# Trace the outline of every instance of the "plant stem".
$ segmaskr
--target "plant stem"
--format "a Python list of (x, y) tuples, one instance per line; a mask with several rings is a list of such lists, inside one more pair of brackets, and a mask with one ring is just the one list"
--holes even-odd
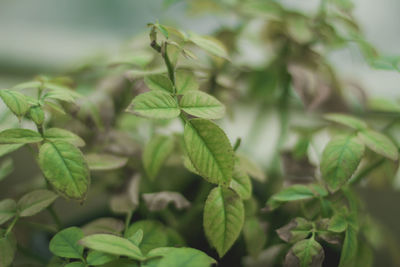
[(47, 209), (52, 217), (57, 226), (58, 230), (62, 229), (62, 224), (60, 219), (58, 215), (54, 209), (53, 205), (50, 205)]
[(130, 211), (126, 216), (125, 221), (124, 236), (124, 237), (128, 237), (125, 235), (127, 235), (127, 231), (129, 227), (130, 222), (133, 214), (133, 211)]
[(15, 216), (13, 220), (9, 226), (8, 227), (4, 235), (6, 238), (8, 235), (12, 230), (19, 218), (18, 214), (17, 216)]

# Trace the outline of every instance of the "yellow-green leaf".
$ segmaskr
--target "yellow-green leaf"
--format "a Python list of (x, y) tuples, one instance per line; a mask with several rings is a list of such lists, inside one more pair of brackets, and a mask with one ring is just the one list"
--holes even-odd
[(324, 118), (330, 121), (338, 123), (357, 130), (361, 130), (367, 128), (367, 124), (363, 121), (357, 118), (350, 115), (337, 113), (332, 113), (324, 116)]
[(377, 153), (392, 160), (397, 160), (398, 158), (398, 149), (396, 146), (389, 138), (382, 134), (373, 130), (369, 129), (366, 129), (359, 132), (358, 135), (360, 139), (368, 148)]
[(78, 147), (81, 147), (85, 145), (85, 141), (82, 138), (75, 134), (67, 130), (59, 128), (50, 128), (45, 130), (44, 137), (45, 139), (52, 142), (61, 141), (67, 142), (72, 144)]
[(19, 92), (5, 89), (1, 90), (0, 91), (0, 96), (9, 109), (17, 116), (20, 117), (25, 115), (28, 111), (30, 107), (30, 105), (27, 99), (27, 97)]
[(180, 106), (182, 110), (191, 115), (202, 118), (207, 119), (218, 119), (223, 117), (225, 113), (225, 108), (223, 104), (214, 97), (206, 93), (199, 91), (187, 91), (183, 96), (180, 101)]
[(145, 147), (142, 157), (144, 168), (148, 177), (153, 180), (157, 175), (164, 162), (173, 150), (174, 146), (174, 142), (173, 138), (170, 138), (166, 136), (154, 136), (148, 143)]
[(228, 53), (226, 48), (222, 42), (215, 38), (210, 36), (204, 36), (196, 34), (197, 33), (190, 32), (189, 35), (189, 40), (198, 46), (211, 54), (215, 56), (220, 57), (227, 59), (228, 59)]
[(183, 94), (189, 91), (193, 91), (198, 90), (199, 86), (196, 77), (192, 71), (186, 70), (181, 69), (176, 71), (175, 78), (176, 87), (177, 91), (177, 94)]
[(1, 132), (0, 133), (0, 144), (16, 144), (35, 143), (40, 142), (44, 139), (42, 137), (38, 132), (27, 129), (17, 128), (13, 129), (8, 129)]
[(116, 156), (115, 155), (102, 153), (102, 154), (91, 153), (86, 155), (85, 154), (85, 158), (90, 170), (110, 170), (117, 169), (122, 167), (127, 163), (128, 159), (128, 158)]
[(26, 194), (19, 200), (17, 204), (19, 212), (19, 216), (24, 217), (31, 216), (36, 214), (43, 210), (53, 203), (58, 197), (58, 195), (51, 191), (43, 189), (39, 189)]
[(77, 242), (83, 237), (83, 233), (81, 229), (77, 227), (69, 227), (57, 233), (50, 241), (49, 248), (51, 252), (55, 255), (60, 257), (71, 258), (77, 259), (82, 258), (84, 247)]
[(16, 215), (17, 210), (17, 206), (16, 202), (12, 199), (5, 199), (1, 201), (0, 202), (0, 225), (6, 222), (10, 219)]
[(155, 75), (150, 75), (145, 77), (144, 80), (145, 84), (152, 90), (157, 90), (164, 91), (169, 93), (173, 93), (174, 89), (172, 82), (171, 82), (167, 76), (160, 74), (153, 74)]

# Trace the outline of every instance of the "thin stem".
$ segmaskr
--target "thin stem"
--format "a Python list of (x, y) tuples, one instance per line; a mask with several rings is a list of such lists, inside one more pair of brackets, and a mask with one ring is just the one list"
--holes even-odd
[(381, 159), (361, 170), (359, 174), (357, 175), (352, 179), (349, 182), (350, 185), (358, 184), (363, 178), (375, 169), (382, 165), (385, 161), (385, 159), (383, 158)]
[(62, 229), (62, 224), (60, 219), (58, 215), (54, 209), (53, 205), (50, 205), (47, 209), (52, 217), (59, 230)]
[(170, 60), (168, 55), (167, 48), (168, 43), (166, 42), (164, 42), (162, 48), (161, 53), (163, 57), (165, 63), (168, 71), (168, 74), (169, 78), (174, 86), (174, 94), (176, 94), (175, 79), (175, 72), (174, 67)]
[(124, 237), (128, 237), (125, 235), (127, 235), (127, 231), (129, 227), (130, 222), (133, 214), (133, 211), (130, 211), (126, 216), (125, 221), (124, 236)]
[(239, 147), (241, 143), (241, 138), (237, 138), (235, 143), (233, 147), (233, 150), (236, 152)]
[(6, 238), (10, 232), (11, 232), (19, 218), (18, 214), (17, 216), (15, 216), (13, 220), (9, 226), (8, 227), (4, 235)]

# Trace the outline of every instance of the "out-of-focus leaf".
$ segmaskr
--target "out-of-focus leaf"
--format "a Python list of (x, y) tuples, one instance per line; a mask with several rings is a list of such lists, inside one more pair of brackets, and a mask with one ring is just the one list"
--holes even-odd
[(151, 211), (157, 211), (165, 209), (168, 205), (169, 203), (173, 203), (175, 207), (176, 208), (180, 210), (180, 209), (184, 209), (190, 207), (190, 202), (181, 194), (176, 192), (162, 191), (164, 192), (151, 193), (143, 194), (142, 196), (146, 204), (147, 208)]
[(29, 113), (28, 113), (30, 118), (34, 121), (36, 125), (42, 125), (44, 121), (45, 117), (45, 116), (44, 112), (40, 106), (34, 106), (29, 109)]
[(377, 153), (392, 160), (397, 160), (398, 158), (398, 149), (396, 146), (389, 138), (382, 134), (376, 131), (370, 129), (366, 129), (360, 132), (359, 131), (358, 136), (360, 139), (368, 148)]
[(117, 169), (122, 167), (127, 163), (128, 159), (128, 158), (116, 156), (115, 155), (102, 153), (103, 154), (90, 153), (92, 154), (87, 154), (85, 155), (85, 159), (88, 165), (90, 170), (102, 171), (107, 170), (112, 170)]
[(25, 144), (0, 144), (0, 157), (1, 157), (5, 155), (15, 151), (24, 145)]
[(355, 261), (358, 247), (357, 232), (352, 226), (349, 226), (346, 231), (342, 249), (341, 251), (341, 255), (340, 259), (339, 266), (340, 267), (354, 266)]
[(5, 230), (1, 229), (0, 230), (0, 266), (2, 267), (6, 267), (11, 265), (14, 259), (16, 250), (17, 248), (17, 243), (15, 237), (13, 233), (9, 233), (5, 238), (4, 236)]
[(196, 34), (197, 33), (190, 32), (189, 35), (189, 40), (201, 48), (213, 55), (227, 59), (229, 58), (228, 55), (227, 49), (225, 47), (223, 43), (213, 37), (209, 36), (204, 36)]
[(0, 143), (3, 144), (17, 144), (34, 143), (41, 142), (43, 139), (41, 135), (39, 133), (32, 130), (19, 128), (14, 128), (16, 129), (8, 129), (1, 132), (0, 133)]
[(51, 191), (43, 189), (41, 189), (30, 192), (22, 197), (18, 202), (17, 204), (20, 216), (23, 217), (35, 215), (35, 214), (40, 212), (52, 204), (58, 197), (58, 195)]
[(5, 199), (1, 201), (0, 202), (0, 225), (6, 222), (15, 216), (17, 212), (17, 206), (16, 202), (12, 199)]
[(154, 180), (162, 166), (167, 158), (171, 153), (174, 147), (174, 139), (166, 136), (153, 136), (147, 144), (142, 155), (142, 159), (145, 171), (148, 176), (151, 180)]
[(28, 111), (30, 107), (27, 97), (19, 92), (5, 89), (1, 90), (0, 91), (0, 96), (9, 109), (17, 116), (20, 117), (24, 116)]
[(5, 178), (10, 174), (13, 172), (14, 168), (13, 160), (11, 158), (7, 158), (1, 162), (0, 167), (0, 181), (1, 181)]
[(359, 119), (349, 115), (336, 113), (332, 113), (324, 116), (324, 118), (330, 121), (338, 123), (357, 130), (362, 130), (367, 128), (367, 124), (363, 121)]
[(241, 168), (249, 175), (260, 182), (265, 182), (267, 178), (265, 172), (261, 169), (262, 168), (256, 164), (258, 163), (253, 162), (251, 159), (244, 155), (239, 153), (237, 156), (239, 159), (240, 168)]
[[(203, 252), (199, 250), (191, 248), (183, 247), (185, 248), (160, 247), (153, 250), (149, 252), (148, 257), (155, 257), (154, 264), (149, 266), (168, 267), (172, 266), (177, 267), (184, 267), (188, 266), (193, 267), (208, 267), (216, 263), (216, 261)], [(161, 256), (161, 258), (159, 259), (156, 258)]]
[(241, 168), (239, 160), (236, 160), (236, 162), (234, 168), (232, 179), (229, 187), (235, 191), (241, 198), (245, 200), (250, 198), (252, 194), (252, 184), (250, 178), (245, 171)]
[(87, 256), (86, 259), (88, 265), (95, 266), (102, 265), (112, 261), (116, 259), (116, 256), (101, 252), (95, 251), (90, 251)]
[(311, 232), (313, 228), (313, 226), (312, 222), (306, 220), (306, 219), (298, 217), (298, 218), (293, 219), (290, 223), (276, 230), (280, 238), (286, 242), (295, 243), (300, 241), (308, 237), (308, 236)]
[(254, 257), (257, 257), (261, 252), (263, 248), (267, 241), (266, 234), (261, 225), (259, 220), (255, 217), (249, 217), (251, 218), (246, 218), (245, 221), (243, 228), (243, 233), (248, 253)]
[(82, 230), (85, 236), (89, 235), (102, 233), (113, 234), (119, 234), (124, 228), (124, 222), (118, 219), (105, 217), (106, 218), (99, 218), (87, 224), (82, 227)]
[(285, 258), (285, 266), (311, 267), (321, 267), (325, 256), (322, 246), (312, 237), (312, 238), (307, 239), (297, 242), (291, 249), (288, 253)]
[(137, 208), (137, 204), (134, 204), (128, 194), (119, 194), (121, 195), (116, 195), (111, 198), (110, 202), (110, 206), (111, 210), (115, 213), (128, 213), (136, 209)]
[(150, 75), (145, 77), (144, 80), (145, 84), (152, 90), (158, 90), (170, 93), (173, 93), (174, 91), (173, 85), (172, 83), (167, 76), (159, 74), (157, 75)]
[(183, 94), (189, 91), (193, 91), (198, 90), (199, 86), (196, 77), (193, 72), (187, 70), (179, 69), (181, 70), (177, 70), (175, 75), (177, 94)]

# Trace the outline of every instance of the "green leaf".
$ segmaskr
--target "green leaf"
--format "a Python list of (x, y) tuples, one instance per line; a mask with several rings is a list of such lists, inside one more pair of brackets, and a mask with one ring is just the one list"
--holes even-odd
[(282, 240), (286, 242), (295, 243), (307, 238), (313, 229), (313, 223), (303, 218), (298, 217), (298, 218), (293, 219), (290, 223), (276, 230), (276, 231), (278, 235)]
[(197, 81), (196, 77), (192, 71), (180, 69), (176, 71), (175, 78), (176, 88), (177, 90), (177, 94), (183, 94), (189, 91), (194, 91), (199, 89), (199, 85)]
[(247, 174), (247, 173), (242, 170), (239, 164), (240, 164), (238, 160), (237, 160), (234, 167), (234, 170), (231, 182), (229, 187), (235, 191), (240, 197), (241, 199), (245, 200), (250, 198), (252, 194), (252, 184), (250, 178)]
[(148, 209), (151, 211), (159, 211), (165, 209), (168, 205), (169, 203), (173, 203), (176, 209), (184, 209), (190, 207), (190, 202), (181, 194), (177, 192), (163, 191), (162, 192), (141, 194), (144, 200)]
[(43, 84), (39, 81), (29, 81), (31, 82), (27, 82), (21, 83), (13, 87), (12, 88), (12, 89), (17, 90), (19, 90), (31, 88), (36, 89), (38, 88)]
[(154, 75), (150, 75), (145, 77), (144, 80), (145, 84), (147, 85), (149, 89), (154, 90), (164, 91), (165, 92), (172, 93), (174, 92), (174, 88), (172, 83), (167, 76), (160, 74), (156, 74)]
[(182, 110), (189, 114), (194, 116), (199, 117), (206, 119), (218, 119), (223, 117), (225, 113), (225, 106), (214, 97), (206, 93), (199, 91), (187, 91), (183, 96), (180, 101), (180, 106)]
[(328, 230), (334, 232), (338, 233), (343, 232), (347, 229), (348, 224), (346, 218), (346, 216), (342, 213), (338, 212), (340, 213), (336, 213), (331, 219), (329, 223)]
[(145, 117), (157, 119), (171, 119), (176, 117), (180, 115), (180, 110), (178, 104), (174, 98), (170, 94), (160, 91), (153, 91), (145, 93), (139, 95), (134, 98), (131, 104), (127, 109), (127, 111)]
[(90, 251), (86, 259), (87, 263), (88, 264), (93, 266), (102, 265), (112, 261), (116, 259), (116, 256), (112, 255), (97, 251)]
[(16, 202), (12, 199), (5, 199), (1, 201), (0, 202), (0, 225), (6, 222), (15, 216), (17, 212), (17, 207)]
[(43, 139), (41, 135), (37, 132), (27, 129), (16, 128), (14, 129), (8, 129), (1, 132), (0, 133), (0, 143), (3, 144), (17, 144), (34, 143), (41, 142)]
[(29, 109), (29, 116), (36, 125), (42, 125), (44, 121), (45, 117), (45, 116), (44, 112), (40, 106), (34, 106)]
[(130, 241), (124, 238), (119, 237), (114, 235), (106, 234), (94, 234), (96, 235), (91, 235), (84, 238), (80, 240), (80, 244), (93, 250), (115, 255), (124, 256), (137, 260), (143, 260), (145, 259), (141, 252), (139, 248)]
[(94, 234), (103, 233), (113, 234), (117, 235), (121, 233), (121, 232), (124, 228), (124, 222), (118, 219), (106, 217), (102, 217), (104, 218), (99, 218), (94, 220), (89, 223), (84, 225), (82, 228), (83, 231), (85, 236)]
[(51, 240), (49, 246), (50, 251), (55, 255), (61, 257), (78, 259), (82, 258), (84, 247), (77, 242), (83, 238), (83, 233), (81, 229), (77, 227), (69, 227), (57, 233)]
[(285, 258), (285, 266), (313, 267), (318, 267), (322, 266), (322, 263), (324, 259), (324, 252), (322, 247), (313, 237), (308, 239), (297, 242), (291, 249), (288, 253)]
[(0, 91), (0, 96), (9, 109), (17, 116), (20, 117), (24, 116), (28, 111), (30, 107), (30, 105), (27, 99), (27, 97), (19, 92), (5, 89), (1, 90)]
[(256, 217), (249, 217), (251, 218), (246, 218), (243, 228), (243, 233), (247, 251), (251, 256), (256, 257), (261, 253), (267, 240), (265, 231), (263, 230), (262, 226), (259, 221)]
[(48, 99), (52, 99), (59, 100), (72, 103), (76, 101), (74, 100), (82, 96), (81, 95), (74, 91), (69, 89), (69, 88), (61, 86), (56, 84), (46, 83), (45, 85), (46, 89), (51, 89), (42, 96), (43, 100)]
[(332, 114), (325, 115), (324, 118), (330, 121), (338, 123), (354, 129), (359, 130), (365, 129), (367, 128), (367, 124), (363, 121), (359, 119), (349, 115), (336, 113), (330, 113)]
[(38, 213), (49, 206), (50, 205), (58, 198), (58, 195), (53, 192), (48, 190), (40, 189), (41, 190), (36, 190), (29, 193), (23, 196), (18, 202), (17, 206), (18, 206), (19, 214), (22, 218), (23, 217), (31, 216)]
[(102, 171), (107, 170), (112, 170), (117, 169), (122, 167), (127, 163), (128, 159), (128, 158), (116, 156), (111, 154), (98, 154), (93, 153), (85, 155), (85, 158), (90, 170), (98, 170)]
[(240, 168), (242, 169), (249, 175), (255, 179), (260, 182), (265, 182), (267, 178), (265, 173), (257, 164), (247, 157), (246, 156), (239, 153), (237, 156), (239, 160)]
[(158, 247), (162, 247), (168, 245), (168, 237), (164, 226), (160, 222), (151, 220), (142, 220), (134, 223), (130, 226), (126, 232), (126, 236), (131, 236), (141, 229), (143, 232), (143, 238), (139, 246), (140, 249), (145, 256), (150, 250)]
[(375, 152), (394, 161), (398, 159), (398, 149), (394, 143), (387, 137), (384, 135), (380, 133), (370, 129), (365, 129), (367, 130), (359, 131), (358, 136), (363, 143), (370, 149)]
[(216, 263), (216, 261), (203, 252), (199, 250), (191, 248), (185, 247), (181, 248), (165, 247), (157, 248), (149, 252), (148, 257), (161, 257), (161, 259), (155, 259), (156, 263), (154, 266), (161, 267), (188, 267), (186, 266), (195, 267), (208, 267)]
[(357, 232), (355, 228), (351, 226), (349, 226), (346, 231), (340, 258), (339, 267), (355, 266), (354, 265), (356, 259), (357, 251), (358, 247)]
[(52, 142), (61, 141), (67, 142), (72, 144), (78, 147), (81, 147), (85, 145), (85, 141), (82, 138), (75, 134), (67, 130), (59, 128), (50, 128), (45, 130), (44, 137), (45, 139)]
[(210, 193), (206, 201), (204, 209), (203, 224), (206, 236), (212, 247), (215, 247), (220, 257), (222, 257), (232, 246), (240, 234), (244, 221), (244, 206), (239, 196), (232, 190), (220, 187), (215, 187)]
[(185, 125), (184, 132), (184, 140), (186, 149), (189, 157), (198, 172), (209, 182), (221, 185), (228, 186), (232, 178), (234, 162), (234, 154), (230, 143), (224, 132), (217, 125), (210, 121), (202, 119), (192, 119)]
[(17, 247), (17, 243), (13, 233), (9, 233), (5, 238), (4, 236), (5, 230), (0, 229), (0, 266), (2, 267), (6, 267), (11, 265), (14, 259), (15, 254)]
[(162, 166), (167, 158), (171, 153), (174, 148), (174, 139), (166, 136), (153, 136), (150, 140), (145, 147), (142, 156), (143, 165), (147, 175), (151, 180), (154, 180)]
[(327, 184), (330, 190), (335, 191), (339, 189), (344, 184), (349, 180), (356, 170), (364, 154), (364, 146), (356, 136), (348, 135), (350, 136), (336, 136), (327, 144), (323, 152), (320, 168), (321, 168), (322, 177)]
[(267, 202), (267, 209), (270, 210), (276, 209), (278, 207), (282, 204), (287, 202), (310, 199), (322, 196), (323, 197), (329, 195), (326, 189), (319, 185), (311, 184), (307, 186), (305, 185), (293, 185), (283, 189), (279, 192), (273, 195)]
[(12, 158), (8, 158), (4, 160), (3, 160), (0, 165), (0, 181), (1, 181), (14, 171), (14, 166)]
[(24, 145), (25, 144), (0, 144), (0, 157), (1, 157), (5, 155), (15, 151)]
[(90, 175), (88, 167), (80, 150), (71, 144), (64, 142), (47, 142), (40, 147), (39, 154), (39, 165), (45, 177), (55, 188), (59, 192), (72, 199), (84, 199), (88, 190), (90, 182)]
[(190, 32), (189, 35), (189, 40), (201, 48), (213, 55), (227, 59), (228, 59), (228, 53), (226, 48), (223, 43), (213, 37), (209, 36), (204, 36), (196, 34), (197, 33)]
[(72, 262), (65, 265), (64, 267), (86, 267), (87, 265), (80, 261), (74, 261), (76, 262)]
[(137, 246), (139, 246), (141, 243), (143, 239), (143, 236), (144, 234), (142, 229), (140, 229), (136, 231), (132, 236), (128, 237), (128, 240), (132, 242)]

